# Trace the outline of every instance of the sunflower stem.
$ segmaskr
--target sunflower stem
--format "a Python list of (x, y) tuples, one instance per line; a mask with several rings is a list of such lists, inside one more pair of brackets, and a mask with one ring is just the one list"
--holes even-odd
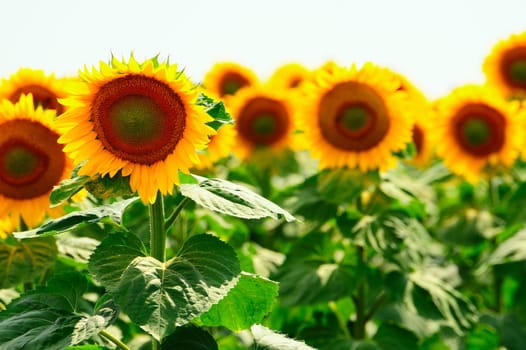
[(190, 201), (190, 197), (184, 197), (174, 210), (166, 220), (165, 222), (165, 226), (166, 230), (169, 230), (170, 228), (174, 223), (180, 213), (184, 208)]
[(105, 338), (110, 341), (114, 344), (120, 349), (125, 350), (130, 350), (130, 348), (125, 344), (121, 341), (105, 330), (103, 330), (98, 333)]
[(163, 197), (158, 191), (156, 199), (154, 203), (149, 205), (150, 227), (150, 256), (162, 262), (166, 261), (165, 260), (166, 237), (165, 224), (163, 202)]
[[(365, 280), (358, 287), (357, 293), (351, 297), (355, 305), (356, 317), (353, 327), (353, 337), (357, 340), (361, 340), (366, 338), (366, 326), (367, 322), (366, 307), (366, 301)], [(365, 250), (363, 246), (357, 246), (358, 252), (359, 266), (364, 264), (365, 256)]]
[[(158, 192), (154, 203), (149, 205), (150, 229), (150, 256), (162, 262), (164, 262), (166, 258), (166, 238), (165, 223), (163, 201), (162, 193)], [(152, 350), (159, 350), (162, 344), (155, 339), (153, 337), (151, 342), (152, 346)]]

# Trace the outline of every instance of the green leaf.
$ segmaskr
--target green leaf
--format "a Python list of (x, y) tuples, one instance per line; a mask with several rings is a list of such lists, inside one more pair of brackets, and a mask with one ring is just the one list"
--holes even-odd
[(520, 323), (515, 315), (510, 314), (506, 314), (501, 316), (499, 320), (498, 327), (500, 332), (501, 340), (502, 345), (508, 350), (520, 350), (524, 349), (524, 344), (526, 344), (526, 328)]
[(526, 260), (526, 228), (519, 231), (514, 235), (500, 244), (490, 256), (482, 262), (478, 272), (480, 273), (484, 273), (488, 267), (502, 264)]
[(284, 335), (269, 329), (261, 325), (255, 325), (251, 327), (251, 332), (253, 336), (254, 340), (255, 347), (258, 349), (267, 350), (316, 350), (303, 342), (289, 338)]
[(338, 204), (350, 203), (354, 199), (363, 191), (365, 183), (364, 182), (364, 174), (356, 170), (345, 168), (338, 168), (323, 171), (319, 174), (318, 179), (317, 189), (321, 197), (329, 203)]
[(82, 237), (76, 236), (68, 232), (67, 232), (57, 236), (56, 241), (58, 251), (60, 254), (71, 258), (78, 262), (83, 263), (87, 263), (90, 256), (99, 244), (100, 242), (92, 238), (88, 237)]
[(114, 291), (118, 286), (120, 282), (122, 274), (133, 260), (137, 257), (144, 257), (148, 255), (146, 249), (140, 239), (131, 233), (116, 233), (109, 235), (100, 243), (91, 256), (88, 264), (88, 268), (91, 275), (98, 281), (110, 292)]
[(59, 185), (55, 186), (51, 192), (50, 197), (50, 206), (55, 207), (60, 205), (66, 202), (73, 196), (81, 190), (84, 186), (91, 178), (87, 176), (76, 176), (76, 177), (69, 179), (62, 180)]
[(397, 350), (401, 349), (408, 350), (418, 350), (418, 339), (415, 334), (408, 330), (400, 327), (394, 324), (388, 323), (382, 323), (375, 334), (373, 338), (378, 344), (382, 350)]
[(45, 233), (52, 235), (68, 231), (80, 226), (103, 221), (104, 219), (108, 219), (115, 224), (120, 225), (121, 223), (123, 213), (127, 206), (139, 198), (135, 197), (110, 204), (79, 211), (72, 212), (62, 217), (48, 221), (36, 229), (15, 233), (14, 236), (18, 238), (31, 238)]
[(473, 331), (468, 334), (466, 340), (466, 348), (472, 350), (495, 350), (499, 348), (500, 341), (496, 329), (489, 325), (485, 324), (478, 324)]
[(97, 310), (94, 316), (86, 316), (85, 311), (81, 307), (82, 296), (85, 292), (87, 287), (87, 281), (85, 277), (76, 272), (66, 272), (50, 278), (47, 285), (25, 294), (10, 304), (6, 310), (0, 313), (0, 350), (44, 349), (49, 350), (60, 350), (85, 340), (110, 324), (115, 318), (117, 311), (107, 303)]
[(53, 237), (41, 237), (36, 239), (18, 241), (12, 245), (4, 242), (0, 242), (0, 289), (12, 287), (25, 282), (30, 282), (36, 277), (42, 274), (54, 263), (57, 256), (57, 246)]
[(205, 107), (205, 111), (215, 120), (207, 124), (216, 130), (217, 130), (224, 124), (233, 124), (233, 120), (230, 114), (227, 112), (223, 102), (214, 100), (208, 96), (202, 93), (200, 93), (196, 102), (197, 105)]
[(183, 349), (186, 350), (218, 350), (218, 346), (215, 340), (208, 332), (196, 326), (190, 325), (191, 326), (179, 327), (168, 337), (163, 340), (161, 350)]
[(243, 272), (238, 282), (218, 304), (213, 305), (211, 309), (200, 317), (201, 320), (205, 326), (223, 326), (233, 331), (239, 331), (244, 329), (248, 329), (253, 325), (262, 321), (263, 317), (270, 312), (278, 293), (278, 284), (275, 282), (260, 276)]
[(256, 219), (266, 217), (271, 217), (277, 219), (283, 216), (286, 221), (293, 221), (294, 217), (285, 210), (272, 202), (264, 198), (244, 187), (222, 179), (209, 179), (195, 175), (191, 175), (199, 182), (197, 184), (185, 183), (181, 183), (180, 190), (183, 195), (190, 198), (198, 204), (208, 209), (232, 216), (248, 219)]
[(131, 262), (122, 275), (118, 287), (111, 292), (117, 303), (130, 317), (134, 322), (154, 337), (159, 340), (167, 336), (174, 331), (176, 327), (183, 326), (210, 309), (212, 305), (220, 301), (237, 282), (240, 271), (239, 263), (234, 251), (231, 247), (214, 236), (206, 234), (193, 236), (186, 241), (177, 256), (164, 263), (150, 257), (137, 257)]

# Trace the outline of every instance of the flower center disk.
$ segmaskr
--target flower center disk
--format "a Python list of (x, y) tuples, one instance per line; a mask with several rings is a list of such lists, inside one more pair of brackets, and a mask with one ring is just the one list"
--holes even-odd
[(58, 102), (57, 97), (53, 92), (45, 87), (38, 85), (27, 85), (20, 88), (13, 92), (9, 98), (11, 102), (15, 103), (19, 101), (21, 95), (26, 94), (32, 94), (35, 108), (39, 106), (45, 109), (51, 109), (55, 110), (57, 115), (59, 115), (64, 112), (64, 107)]
[(91, 117), (95, 131), (104, 146), (108, 151), (122, 159), (136, 163), (150, 165), (165, 158), (173, 152), (183, 135), (186, 123), (186, 112), (180, 96), (168, 85), (153, 78), (137, 75), (128, 75), (109, 82), (102, 86), (94, 97), (91, 109)]
[(250, 143), (258, 145), (270, 145), (280, 140), (285, 137), (288, 131), (290, 122), (288, 113), (284, 105), (279, 101), (264, 97), (257, 97), (248, 101), (242, 109), (237, 119), (237, 126), (240, 136)]
[(221, 97), (228, 95), (233, 95), (241, 88), (249, 85), (249, 80), (242, 75), (238, 73), (234, 72), (229, 72), (224, 75), (220, 81), (220, 93)]
[(323, 137), (331, 144), (337, 148), (349, 151), (364, 151), (373, 148), (381, 142), (389, 130), (390, 120), (387, 108), (382, 98), (370, 86), (355, 82), (345, 82), (335, 86), (322, 97), (318, 108), (318, 123)]
[(526, 89), (526, 47), (516, 47), (504, 53), (501, 63), (501, 73), (505, 80), (507, 84), (513, 87), (522, 89)]
[(28, 120), (18, 119), (4, 123), (0, 125), (0, 194), (8, 198), (21, 199), (28, 199), (37, 197), (47, 193), (61, 180), (65, 166), (65, 156), (62, 150), (62, 146), (57, 143), (58, 134), (39, 123)]
[(498, 111), (489, 106), (481, 104), (473, 104), (465, 106), (459, 110), (454, 118), (454, 133), (455, 137), (463, 149), (474, 156), (485, 157), (492, 153), (497, 152), (503, 147), (505, 136), (505, 119)]

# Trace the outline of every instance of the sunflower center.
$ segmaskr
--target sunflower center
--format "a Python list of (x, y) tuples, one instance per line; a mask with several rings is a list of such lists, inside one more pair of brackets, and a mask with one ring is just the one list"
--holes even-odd
[(242, 75), (236, 72), (228, 72), (223, 77), (220, 82), (220, 93), (221, 97), (228, 95), (233, 95), (241, 88), (249, 85), (249, 80)]
[(15, 103), (19, 100), (21, 95), (26, 94), (32, 94), (35, 108), (39, 106), (45, 109), (52, 109), (56, 111), (57, 115), (63, 113), (64, 107), (58, 102), (57, 97), (53, 92), (45, 87), (37, 85), (26, 85), (28, 86), (23, 86), (13, 92), (9, 98), (11, 102)]
[(253, 131), (254, 133), (262, 135), (268, 135), (273, 133), (276, 127), (276, 122), (275, 117), (274, 117), (270, 114), (268, 114), (264, 113), (260, 115), (255, 117), (252, 125)]
[(22, 119), (15, 119), (0, 125), (0, 194), (8, 198), (23, 199), (34, 198), (48, 193), (60, 180), (65, 169), (66, 161), (62, 148), (57, 142), (58, 134), (38, 122)]
[(482, 104), (471, 104), (465, 106), (459, 110), (454, 118), (454, 127), (455, 137), (463, 149), (465, 151), (477, 157), (485, 157), (492, 153), (497, 152), (503, 147), (505, 136), (505, 120), (501, 113), (496, 110), (492, 107)]
[(318, 109), (318, 123), (322, 134), (325, 140), (337, 148), (349, 151), (364, 151), (373, 148), (381, 142), (387, 133), (390, 123), (388, 111), (382, 97), (372, 88), (365, 84), (354, 82), (345, 82), (335, 86), (321, 97)]
[(491, 136), (491, 131), (490, 127), (486, 121), (482, 117), (473, 116), (465, 121), (462, 127), (463, 136), (467, 143), (473, 146), (479, 146), (485, 144)]
[(501, 60), (501, 68), (500, 66), (501, 73), (505, 80), (507, 84), (513, 87), (522, 89), (526, 89), (526, 47), (516, 47), (504, 53)]
[(95, 95), (91, 108), (91, 118), (93, 122), (94, 129), (105, 148), (114, 155), (121, 159), (136, 163), (150, 165), (165, 158), (172, 153), (182, 137), (185, 128), (187, 115), (181, 98), (169, 85), (154, 78), (137, 75), (128, 75), (113, 80), (103, 85)]
[(142, 146), (154, 141), (161, 136), (164, 117), (161, 109), (152, 98), (146, 96), (136, 95), (129, 95), (117, 100), (110, 108), (108, 115), (112, 128), (121, 140), (129, 145)]
[(423, 145), (424, 139), (424, 134), (422, 130), (419, 126), (415, 125), (414, 125), (413, 129), (412, 140), (415, 146), (417, 155), (422, 152)]
[(264, 97), (256, 97), (249, 100), (241, 110), (237, 118), (236, 125), (240, 136), (246, 141), (251, 144), (258, 145), (270, 145), (283, 139), (287, 134), (290, 124), (289, 115), (285, 106), (280, 101)]

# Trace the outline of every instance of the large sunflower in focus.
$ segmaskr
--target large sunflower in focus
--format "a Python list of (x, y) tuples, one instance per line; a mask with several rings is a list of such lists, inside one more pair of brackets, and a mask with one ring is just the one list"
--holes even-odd
[(508, 98), (517, 98), (524, 99), (526, 96), (526, 32), (519, 34), (513, 34), (508, 38), (497, 43), (493, 48), (491, 52), (486, 58), (483, 64), (483, 69), (487, 79), (488, 84), (495, 88)]
[(470, 182), (476, 182), (485, 167), (511, 166), (517, 157), (524, 138), (524, 112), (520, 110), (518, 101), (508, 102), (495, 95), (494, 91), (476, 85), (467, 85), (453, 90), (448, 96), (435, 102), (437, 114), (434, 124), (433, 133), (430, 134), (436, 147), (437, 155), (442, 158), (447, 167), (457, 174), (462, 175)]
[(189, 168), (199, 162), (197, 150), (205, 148), (210, 138), (216, 132), (206, 124), (213, 120), (203, 109), (196, 105), (198, 90), (184, 74), (177, 71), (177, 66), (151, 59), (139, 64), (132, 56), (129, 61), (112, 59), (111, 66), (101, 61), (99, 71), (86, 69), (79, 74), (83, 82), (83, 88), (62, 101), (69, 109), (57, 119), (57, 125), (64, 134), (58, 141), (67, 145), (63, 149), (73, 157), (76, 164), (86, 161), (79, 170), (80, 175), (96, 176), (95, 175), (114, 177), (118, 172), (123, 177), (129, 176), (130, 188), (137, 192), (143, 202), (154, 203), (158, 190), (163, 194), (172, 193), (174, 185), (179, 183), (178, 171), (189, 172)]
[(307, 68), (302, 65), (298, 63), (289, 63), (281, 66), (273, 72), (268, 81), (269, 84), (282, 89), (294, 89), (299, 87), (309, 76), (310, 72)]
[(203, 84), (206, 92), (215, 98), (227, 98), (230, 96), (234, 95), (242, 88), (256, 85), (258, 83), (258, 79), (255, 73), (251, 70), (237, 63), (231, 62), (218, 62), (204, 75)]
[(3, 100), (0, 105), (0, 217), (10, 216), (15, 222), (20, 222), (20, 218), (29, 226), (33, 226), (42, 221), (46, 213), (53, 214), (53, 211), (49, 209), (50, 204), (49, 197), (52, 188), (62, 180), (69, 177), (73, 167), (72, 162), (62, 150), (62, 146), (57, 143), (60, 133), (53, 124), (56, 115), (54, 110), (43, 110), (40, 106), (35, 109), (33, 100), (31, 95), (22, 95), (16, 105), (8, 100)]
[(230, 112), (235, 121), (235, 127), (237, 135), (237, 142), (233, 152), (240, 158), (245, 160), (252, 152), (259, 149), (272, 150), (272, 151), (281, 150), (292, 145), (292, 132), (296, 129), (293, 117), (294, 107), (286, 91), (269, 87), (256, 86), (244, 89), (231, 99)]
[(58, 115), (64, 112), (64, 107), (59, 101), (59, 99), (66, 97), (66, 92), (69, 81), (66, 79), (58, 79), (52, 74), (47, 74), (41, 70), (36, 70), (28, 68), (21, 68), (7, 79), (2, 79), (0, 86), (0, 99), (7, 99), (14, 103), (18, 101), (21, 95), (26, 94), (32, 94), (35, 106), (41, 106), (45, 109), (54, 109)]
[(396, 158), (392, 153), (403, 149), (411, 139), (411, 130), (414, 122), (407, 112), (409, 106), (406, 92), (399, 90), (401, 82), (390, 72), (369, 63), (358, 69), (354, 66), (348, 69), (331, 65), (331, 70), (319, 69), (312, 80), (305, 85), (302, 107), (298, 110), (297, 119), (301, 121), (301, 142), (310, 152), (313, 157), (319, 159), (319, 168), (343, 167), (354, 168), (358, 167), (363, 172), (375, 169), (386, 170), (396, 164)]

